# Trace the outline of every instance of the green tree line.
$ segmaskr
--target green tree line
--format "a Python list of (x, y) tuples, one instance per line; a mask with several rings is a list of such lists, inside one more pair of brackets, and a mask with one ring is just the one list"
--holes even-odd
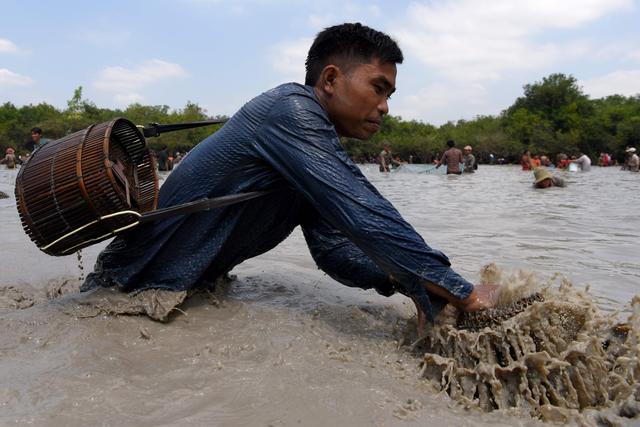
[[(381, 131), (368, 141), (349, 139), (343, 141), (347, 151), (356, 161), (375, 159), (386, 141), (392, 145), (393, 152), (405, 160), (411, 156), (417, 161), (429, 162), (443, 151), (447, 140), (454, 139), (458, 146), (471, 145), (480, 161), (487, 161), (490, 153), (509, 162), (517, 162), (525, 148), (534, 154), (547, 155), (554, 159), (558, 153), (574, 154), (585, 153), (595, 160), (601, 152), (607, 152), (620, 161), (624, 159), (624, 151), (627, 146), (640, 146), (640, 94), (629, 97), (614, 95), (599, 99), (591, 99), (585, 95), (574, 77), (558, 73), (544, 77), (541, 81), (524, 85), (523, 94), (498, 116), (479, 116), (471, 120), (451, 121), (438, 127), (421, 121), (407, 121), (398, 116), (385, 116)], [(167, 105), (153, 106), (133, 104), (123, 110), (99, 108), (92, 102), (82, 97), (82, 87), (78, 87), (68, 102), (66, 109), (60, 110), (46, 103), (17, 107), (10, 103), (0, 106), (0, 148), (12, 146), (22, 152), (32, 127), (41, 127), (46, 138), (55, 139), (93, 124), (103, 122), (116, 117), (125, 117), (137, 124), (157, 123), (166, 124), (222, 118), (224, 116), (211, 116), (196, 103), (188, 102), (183, 109), (171, 110)], [(155, 149), (165, 146), (182, 151), (188, 150), (216, 129), (214, 126), (164, 134), (160, 137), (148, 139), (150, 144)]]
[(497, 158), (503, 157), (508, 162), (518, 162), (523, 151), (528, 149), (534, 154), (550, 156), (553, 161), (559, 153), (575, 155), (581, 152), (596, 160), (601, 152), (609, 153), (620, 162), (624, 159), (626, 146), (640, 146), (640, 95), (628, 97), (615, 95), (593, 100), (583, 93), (574, 77), (558, 73), (549, 75), (540, 81), (523, 86), (523, 95), (517, 98), (512, 105), (497, 116), (479, 116), (472, 120), (450, 121), (439, 127), (417, 121), (405, 121), (398, 117), (390, 116), (385, 119), (381, 131), (368, 141), (346, 140), (345, 144), (349, 153), (357, 159), (375, 158), (385, 142), (390, 142), (394, 154), (398, 154), (405, 160), (411, 155), (425, 162), (429, 162), (446, 149), (446, 140), (453, 139), (458, 147), (471, 145), (477, 158), (487, 163), (490, 153)]
[[(137, 103), (129, 105), (125, 110), (100, 108), (90, 101), (82, 97), (82, 87), (78, 87), (69, 101), (66, 109), (60, 110), (46, 103), (17, 107), (8, 102), (0, 106), (0, 148), (3, 154), (7, 147), (13, 147), (20, 153), (27, 152), (26, 146), (30, 138), (30, 130), (34, 127), (40, 127), (43, 131), (43, 138), (54, 140), (97, 123), (105, 122), (117, 117), (124, 117), (139, 125), (145, 125), (151, 123), (169, 124), (227, 118), (221, 115), (211, 116), (196, 103), (187, 102), (183, 109), (172, 110), (166, 105), (147, 106)], [(166, 146), (174, 150), (187, 151), (221, 126), (213, 125), (204, 127), (162, 134), (158, 137), (148, 139), (149, 145), (156, 150)]]

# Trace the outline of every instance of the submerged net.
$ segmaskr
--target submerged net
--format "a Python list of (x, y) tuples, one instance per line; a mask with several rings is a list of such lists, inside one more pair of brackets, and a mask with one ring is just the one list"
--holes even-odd
[(467, 329), (458, 329), (455, 310), (444, 312), (436, 325), (429, 330), (418, 348), (424, 353), (420, 375), (432, 381), (436, 388), (466, 406), (475, 406), (487, 411), (504, 410), (523, 412), (548, 421), (565, 422), (577, 416), (582, 417), (590, 412), (598, 419), (604, 417), (603, 409), (608, 409), (608, 418), (636, 419), (640, 413), (640, 387), (637, 382), (640, 377), (640, 328), (640, 297), (634, 298), (628, 320), (623, 323), (619, 321), (619, 313), (603, 312), (588, 292), (574, 288), (566, 279), (560, 279), (560, 286), (552, 286), (552, 281), (544, 287), (536, 286), (535, 275), (521, 272), (503, 280), (499, 269), (492, 265), (483, 269), (481, 282), (501, 283), (505, 291), (501, 302), (508, 311), (510, 302), (537, 291), (544, 301), (537, 299), (513, 317), (490, 326)]

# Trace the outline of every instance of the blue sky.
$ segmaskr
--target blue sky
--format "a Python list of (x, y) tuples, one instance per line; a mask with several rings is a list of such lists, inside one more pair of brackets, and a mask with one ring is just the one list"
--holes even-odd
[(640, 94), (640, 1), (628, 0), (517, 0), (367, 1), (225, 0), (64, 1), (0, 0), (0, 104), (9, 101), (19, 106), (44, 101), (62, 108), (80, 84), (84, 89), (84, 97), (103, 107), (124, 107), (133, 102), (182, 108), (188, 100), (200, 104), (211, 114), (232, 114), (252, 97), (285, 81), (303, 81), (305, 54), (316, 33), (329, 25), (357, 21), (386, 32), (398, 41), (405, 54), (405, 63), (398, 67), (397, 90), (390, 102), (391, 114), (435, 124), (499, 113), (522, 94), (522, 87), (556, 71), (575, 76), (586, 93), (594, 98), (616, 93), (627, 95)]

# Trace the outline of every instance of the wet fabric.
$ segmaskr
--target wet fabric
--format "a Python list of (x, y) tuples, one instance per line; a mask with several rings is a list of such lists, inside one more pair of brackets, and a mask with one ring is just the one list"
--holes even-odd
[(364, 176), (344, 150), (334, 127), (310, 87), (291, 83), (280, 86), (257, 97), (248, 103), (219, 130), (196, 146), (167, 178), (159, 193), (159, 209), (203, 198), (253, 191), (281, 189), (266, 196), (217, 210), (173, 217), (134, 228), (117, 237), (99, 256), (94, 271), (83, 284), (83, 291), (99, 286), (115, 286), (124, 291), (161, 288), (179, 291), (190, 289), (225, 273), (243, 261), (272, 249), (300, 224), (315, 262), (331, 277), (346, 285), (366, 289), (373, 288), (383, 295), (390, 295), (396, 290), (389, 280), (391, 274), (399, 283), (399, 291), (414, 298), (431, 317), (446, 303), (442, 298), (428, 294), (422, 282), (426, 280), (442, 287), (461, 299), (469, 295), (473, 286), (450, 268), (450, 262), (444, 254), (429, 247), (422, 238)]
[(574, 161), (574, 162), (578, 164), (582, 172), (583, 171), (590, 171), (591, 165), (591, 161), (589, 157), (584, 154)]

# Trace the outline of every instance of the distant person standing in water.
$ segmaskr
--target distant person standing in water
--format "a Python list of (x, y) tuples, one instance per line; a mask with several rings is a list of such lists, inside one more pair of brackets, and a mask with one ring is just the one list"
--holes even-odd
[(38, 127), (33, 127), (31, 130), (31, 135), (29, 139), (26, 144), (26, 148), (31, 152), (35, 151), (38, 148), (44, 145), (48, 140), (42, 138), (42, 129)]
[(543, 166), (549, 168), (555, 168), (555, 166), (550, 160), (548, 156), (544, 155), (543, 154), (540, 158), (541, 166)]
[(13, 169), (17, 166), (15, 165), (21, 162), (20, 161), (15, 154), (15, 150), (11, 147), (6, 149), (6, 154), (4, 158), (0, 161), (0, 164), (5, 164), (8, 169)]
[(581, 152), (579, 157), (575, 160), (571, 160), (570, 163), (576, 163), (579, 167), (581, 171), (585, 172), (590, 171), (591, 165), (591, 161), (589, 157), (585, 154)]
[(534, 168), (542, 166), (541, 161), (538, 155), (532, 156), (531, 163), (533, 167)]
[(167, 146), (163, 146), (161, 150), (157, 153), (158, 169), (160, 171), (168, 171), (170, 170), (169, 165), (169, 157), (168, 148)]
[(524, 150), (521, 159), (520, 163), (523, 171), (527, 171), (531, 170), (531, 165), (532, 167), (531, 160), (531, 155), (529, 150)]
[(472, 153), (471, 155), (472, 150), (472, 146), (468, 145), (464, 147), (464, 173), (475, 173), (476, 163), (475, 157)]
[(399, 155), (395, 155), (392, 159), (392, 167), (393, 169), (397, 169), (398, 168), (404, 164), (406, 164), (406, 162), (401, 159)]
[(380, 153), (378, 158), (379, 168), (380, 172), (390, 172), (391, 160), (391, 153), (390, 146), (387, 142), (383, 145), (383, 149)]
[(636, 153), (636, 149), (633, 147), (629, 147), (626, 151), (628, 158), (626, 162), (626, 167), (625, 169), (630, 171), (633, 172), (639, 172), (640, 170), (640, 159), (638, 155)]
[(557, 155), (558, 162), (556, 167), (559, 169), (566, 169), (571, 161), (567, 158), (567, 154), (561, 153)]
[(395, 168), (401, 165), (401, 162), (399, 162), (393, 157), (389, 143), (385, 143), (383, 146), (383, 150), (380, 152), (378, 162), (379, 160), (379, 168), (380, 172), (390, 172), (391, 168)]
[(436, 169), (440, 167), (444, 162), (447, 167), (447, 174), (456, 174), (460, 175), (462, 173), (460, 169), (460, 164), (464, 162), (463, 158), (462, 153), (459, 149), (455, 148), (455, 141), (451, 140), (448, 140), (447, 143), (448, 148), (443, 154), (441, 158), (436, 167)]
[(611, 158), (609, 154), (601, 151), (599, 161), (600, 166), (605, 167), (606, 167), (610, 166), (611, 160)]

